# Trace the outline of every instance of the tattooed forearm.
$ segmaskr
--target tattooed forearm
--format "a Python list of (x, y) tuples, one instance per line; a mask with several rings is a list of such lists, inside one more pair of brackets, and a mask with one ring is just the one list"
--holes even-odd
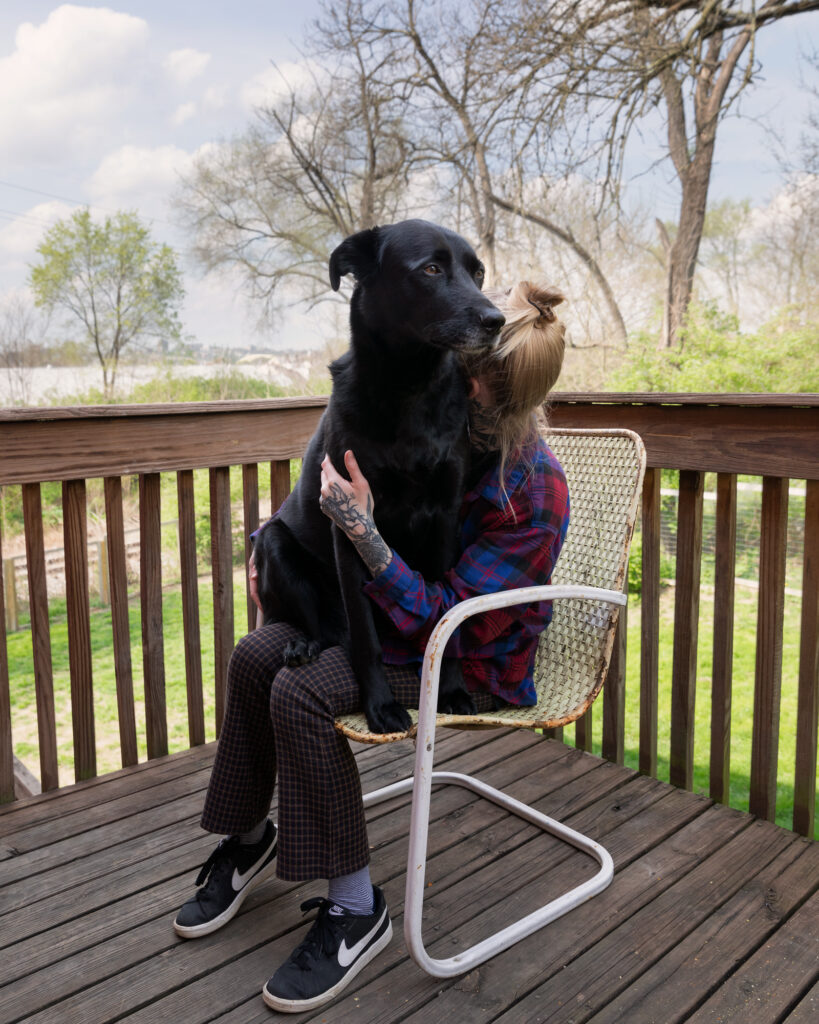
[(391, 550), (379, 533), (372, 515), (372, 497), (368, 494), (366, 511), (362, 510), (358, 504), (337, 484), (332, 484), (329, 495), (322, 499), (323, 511), (337, 524), (353, 543), (371, 574), (375, 577), (386, 569), (392, 558)]

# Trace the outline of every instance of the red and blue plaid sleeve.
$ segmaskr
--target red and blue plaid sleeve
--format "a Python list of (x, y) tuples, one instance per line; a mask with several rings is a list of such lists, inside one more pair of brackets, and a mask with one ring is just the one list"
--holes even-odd
[[(461, 534), (464, 547), (458, 563), (441, 582), (427, 582), (396, 553), (386, 570), (364, 588), (388, 617), (398, 633), (395, 643), (385, 642), (384, 653), (391, 660), (410, 660), (410, 650), (419, 657), (436, 623), (447, 610), (467, 598), (515, 588), (548, 583), (565, 536), (569, 514), (568, 490), (562, 468), (545, 445), (539, 446), (533, 465), (522, 466), (507, 479), (507, 490), (501, 488), (496, 473), (465, 498)], [(465, 675), (472, 662), (472, 676), (517, 674), (517, 682), (530, 671), (536, 637), (552, 617), (550, 602), (487, 611), (466, 621), (452, 637), (446, 653), (466, 659)], [(490, 671), (489, 664), (475, 668), (475, 662), (499, 663), (503, 659), (504, 669)], [(496, 685), (489, 688), (502, 693)]]

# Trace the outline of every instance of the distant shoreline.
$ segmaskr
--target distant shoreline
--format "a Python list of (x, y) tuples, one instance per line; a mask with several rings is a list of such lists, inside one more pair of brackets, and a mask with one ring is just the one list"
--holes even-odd
[[(133, 387), (167, 375), (181, 380), (196, 377), (217, 378), (227, 373), (238, 373), (283, 388), (290, 388), (305, 384), (316, 369), (324, 366), (326, 359), (321, 353), (305, 351), (297, 354), (271, 354), (271, 363), (203, 362), (193, 364), (171, 363), (121, 364), (117, 371), (117, 393), (126, 395)], [(30, 406), (51, 405), (63, 397), (82, 394), (93, 388), (102, 388), (102, 372), (98, 365), (73, 366), (46, 366), (11, 370), (0, 368), (0, 408), (18, 404), (21, 393), (25, 394), (25, 404)]]

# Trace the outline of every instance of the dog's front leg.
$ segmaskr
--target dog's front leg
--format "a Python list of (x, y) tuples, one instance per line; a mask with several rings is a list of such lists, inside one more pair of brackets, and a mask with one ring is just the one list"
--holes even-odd
[[(437, 707), (438, 713), (469, 716), (477, 714), (476, 705), (465, 684), (461, 662), (459, 658), (443, 657), (441, 665)], [(453, 511), (441, 517), (436, 534), (440, 546), (437, 551), (438, 565), (433, 571), (433, 579), (443, 579), (446, 570), (456, 563), (459, 544), (456, 527), (457, 519)]]
[(406, 732), (412, 724), (409, 714), (395, 699), (387, 682), (381, 657), (381, 646), (376, 631), (372, 608), (363, 588), (367, 578), (365, 565), (345, 534), (334, 524), (332, 528), (335, 559), (348, 627), (347, 638), (347, 649), (350, 662), (359, 687), (362, 707), (371, 731), (378, 733)]
[(437, 709), (439, 713), (470, 716), (477, 714), (477, 709), (473, 699), (466, 687), (463, 676), (461, 661), (457, 658), (446, 657), (442, 659), (438, 694)]

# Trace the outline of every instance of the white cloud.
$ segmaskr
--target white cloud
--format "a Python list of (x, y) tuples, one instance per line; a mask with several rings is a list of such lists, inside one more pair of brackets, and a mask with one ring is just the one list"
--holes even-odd
[(207, 110), (218, 111), (223, 109), (227, 106), (228, 100), (228, 89), (224, 86), (211, 86), (205, 90), (203, 97), (203, 103)]
[(194, 155), (176, 146), (166, 145), (152, 148), (125, 145), (108, 154), (102, 161), (88, 182), (88, 190), (96, 204), (109, 210), (117, 208), (137, 209), (143, 216), (165, 217), (165, 205), (169, 193), (178, 185), (179, 175), (190, 167)]
[(210, 54), (202, 52), (189, 48), (171, 51), (162, 64), (167, 74), (180, 85), (186, 85), (204, 73), (205, 69), (211, 58)]
[(47, 230), (59, 219), (69, 216), (75, 208), (65, 203), (57, 201), (49, 201), (38, 204), (21, 214), (0, 229), (0, 268), (19, 271), (25, 264), (34, 260), (36, 255), (36, 249)]
[(176, 126), (180, 125), (195, 116), (197, 111), (197, 106), (195, 102), (189, 102), (181, 105), (177, 108), (171, 117), (171, 123)]
[(133, 91), (134, 69), (149, 37), (145, 20), (105, 8), (91, 8), (65, 4), (54, 9), (43, 24), (23, 23), (17, 29), (14, 52), (0, 59), (0, 94), (5, 98), (0, 108), (0, 148), (6, 161), (55, 160), (83, 149), (105, 135), (107, 123), (125, 108)]
[(318, 70), (307, 62), (286, 62), (276, 66), (272, 66), (245, 82), (240, 91), (240, 99), (243, 106), (248, 109), (269, 105), (280, 99), (289, 95), (291, 88), (295, 90), (310, 83)]

